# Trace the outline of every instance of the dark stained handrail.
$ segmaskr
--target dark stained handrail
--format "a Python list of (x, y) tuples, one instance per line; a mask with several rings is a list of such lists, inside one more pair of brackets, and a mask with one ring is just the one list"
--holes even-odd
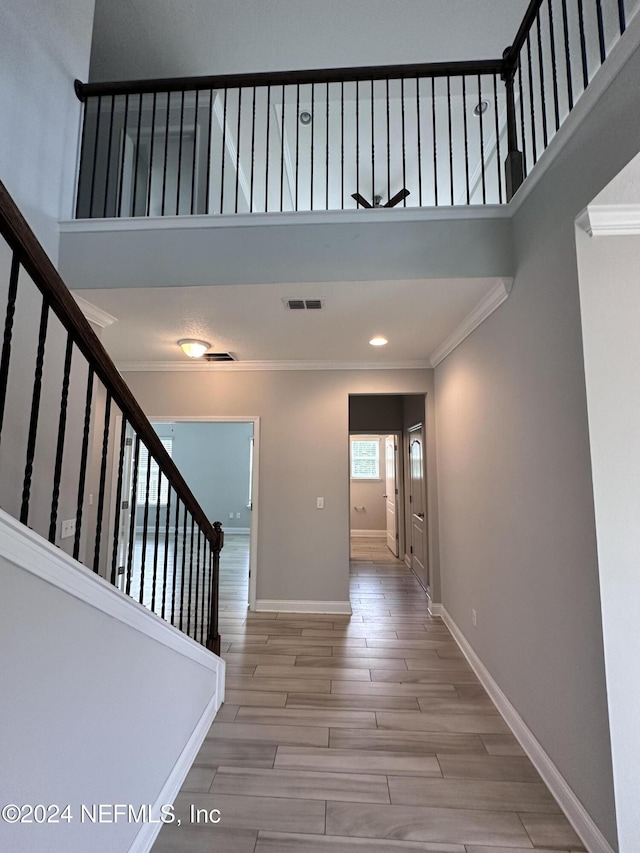
[(268, 72), (121, 81), (86, 83), (75, 80), (75, 92), (81, 102), (92, 96), (148, 94), (155, 92), (175, 92), (217, 89), (288, 85), (319, 84), (378, 80), (439, 77), (484, 74), (500, 74), (503, 69), (503, 59), (378, 66)]

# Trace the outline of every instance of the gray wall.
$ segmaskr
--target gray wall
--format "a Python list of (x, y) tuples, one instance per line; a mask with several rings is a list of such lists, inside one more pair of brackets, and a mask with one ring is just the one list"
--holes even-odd
[[(637, 153), (640, 128), (637, 95), (640, 55), (636, 52), (596, 105), (582, 114), (583, 123), (514, 217), (517, 272), (511, 297), (436, 369), (440, 537), (444, 604), (484, 663), (612, 845), (616, 845), (616, 835), (587, 418), (574, 229), (574, 219), (599, 190)], [(471, 627), (471, 607), (478, 609), (478, 629)], [(616, 145), (611, 144), (612, 127), (616, 129)]]
[[(250, 442), (253, 432), (253, 423), (179, 423), (153, 423), (154, 427), (161, 437), (173, 437), (173, 459), (182, 475), (211, 522), (221, 521), (225, 530), (250, 527), (251, 514), (248, 508), (250, 468)], [(228, 517), (233, 512), (233, 519)]]
[[(427, 393), (431, 387), (431, 370), (369, 370), (361, 371), (285, 371), (181, 373), (128, 373), (124, 376), (149, 417), (158, 416), (260, 416), (260, 466), (259, 523), (257, 554), (257, 599), (343, 601), (348, 599), (349, 523), (349, 394)], [(316, 510), (316, 497), (325, 497), (325, 510)]]

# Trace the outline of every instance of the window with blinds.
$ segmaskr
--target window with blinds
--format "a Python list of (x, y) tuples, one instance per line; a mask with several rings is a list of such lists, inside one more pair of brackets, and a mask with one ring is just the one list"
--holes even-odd
[[(160, 475), (159, 465), (151, 458), (151, 469), (149, 483), (149, 505), (166, 505), (168, 501), (168, 492), (169, 486), (166, 477)], [(149, 463), (149, 453), (146, 447), (141, 444), (139, 453), (137, 485), (137, 505), (144, 505), (146, 500), (146, 488)], [(172, 450), (173, 438), (161, 438), (162, 444), (169, 455), (172, 456)]]
[(377, 440), (352, 440), (351, 445), (351, 479), (380, 479), (380, 442)]

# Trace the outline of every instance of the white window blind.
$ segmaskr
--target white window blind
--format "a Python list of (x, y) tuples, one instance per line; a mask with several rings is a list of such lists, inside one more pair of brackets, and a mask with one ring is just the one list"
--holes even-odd
[(351, 445), (351, 479), (380, 479), (380, 444), (378, 440), (352, 440)]
[[(168, 482), (165, 476), (160, 477), (160, 471), (157, 463), (152, 458), (149, 485), (149, 505), (166, 505), (168, 501)], [(137, 486), (137, 505), (145, 505), (147, 476), (149, 461), (149, 454), (147, 448), (141, 444), (139, 452)], [(172, 456), (172, 450), (173, 438), (161, 438), (162, 444), (169, 455)]]

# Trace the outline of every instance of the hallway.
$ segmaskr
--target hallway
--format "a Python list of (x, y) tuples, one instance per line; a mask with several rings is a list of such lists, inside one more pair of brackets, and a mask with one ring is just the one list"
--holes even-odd
[[(175, 803), (182, 825), (165, 825), (153, 849), (155, 853), (347, 853), (355, 851), (454, 853), (512, 853), (583, 850), (582, 845), (490, 701), (441, 620), (429, 616), (424, 592), (405, 564), (364, 543), (356, 543), (350, 574), (352, 616), (247, 613), (242, 537), (228, 537), (221, 569), (221, 627), (223, 655), (227, 662), (226, 699)], [(190, 807), (221, 812), (218, 825), (190, 821)]]

